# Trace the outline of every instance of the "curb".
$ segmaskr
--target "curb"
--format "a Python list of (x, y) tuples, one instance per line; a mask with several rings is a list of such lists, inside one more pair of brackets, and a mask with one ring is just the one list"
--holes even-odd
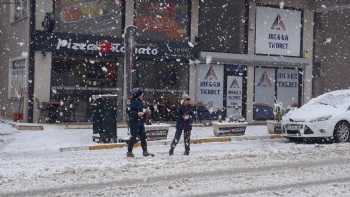
[[(64, 129), (92, 129), (93, 127), (92, 123), (85, 123), (87, 124), (81, 123), (83, 124), (64, 124)], [(201, 123), (193, 123), (192, 127), (207, 127), (212, 126), (212, 124), (207, 122), (203, 122)], [(124, 122), (122, 123), (117, 122), (117, 128), (128, 128), (128, 125), (125, 123)], [(251, 123), (248, 123), (249, 126), (260, 125), (266, 125), (266, 122), (255, 122)], [(161, 123), (168, 124), (172, 127), (175, 127), (176, 125), (176, 123), (172, 122), (163, 122)]]
[[(84, 129), (92, 129), (93, 127), (93, 125), (91, 124), (65, 124), (64, 127), (64, 129), (77, 129), (75, 130)], [(122, 128), (128, 128), (127, 124), (123, 123), (119, 123), (119, 125), (117, 122), (117, 128), (121, 129)], [(193, 127), (206, 127), (210, 125), (207, 125), (199, 123), (195, 123), (194, 122)], [(176, 126), (175, 123), (169, 123), (170, 127), (174, 127)], [(167, 123), (166, 123), (164, 124), (169, 124)]]
[(44, 129), (43, 125), (28, 123), (11, 123), (12, 126), (18, 130), (25, 131), (29, 131), (27, 130), (34, 131), (43, 131)]
[[(191, 140), (191, 143), (194, 144), (217, 143), (230, 142), (234, 141), (253, 140), (275, 139), (279, 139), (284, 137), (283, 136), (279, 134), (272, 134), (274, 135), (264, 136), (244, 136), (222, 137), (215, 137), (196, 139)], [(75, 147), (67, 147), (59, 148), (60, 153), (61, 152), (75, 151), (79, 151), (90, 150), (88, 151), (101, 150), (110, 149), (123, 148), (127, 147), (127, 143), (115, 143), (113, 144), (100, 144), (87, 146)], [(171, 141), (167, 140), (165, 141), (150, 141), (149, 140), (148, 145), (152, 146), (153, 145), (170, 145)], [(133, 147), (140, 147), (141, 145), (140, 143), (136, 143)], [(179, 142), (182, 143), (184, 142)]]

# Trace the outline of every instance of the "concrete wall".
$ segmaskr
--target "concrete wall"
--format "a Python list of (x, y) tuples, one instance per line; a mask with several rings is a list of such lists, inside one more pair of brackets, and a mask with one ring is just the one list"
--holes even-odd
[(34, 122), (38, 122), (40, 113), (38, 107), (39, 102), (46, 102), (50, 101), (50, 90), (51, 72), (52, 64), (51, 66), (52, 60), (52, 54), (47, 52), (48, 53), (43, 53), (40, 51), (36, 51), (34, 57), (35, 64), (34, 85), (34, 119), (33, 117)]
[(235, 53), (246, 53), (246, 47), (244, 47), (246, 44), (240, 35), (241, 35), (242, 31), (244, 36), (245, 22), (244, 24), (246, 12), (245, 5), (245, 0), (223, 0), (219, 1), (215, 0), (208, 0), (204, 1), (200, 1), (199, 6), (199, 19), (198, 28), (199, 42), (200, 46), (203, 51), (212, 52)]
[[(8, 99), (9, 70), (10, 60), (17, 59), (24, 59), (28, 62), (29, 42), (29, 15), (21, 20), (15, 21), (13, 20), (14, 12), (14, 4), (0, 4), (0, 112), (1, 112), (0, 116), (6, 116), (6, 118), (10, 118), (13, 112), (17, 111), (18, 101), (12, 99)], [(24, 100), (23, 101), (24, 107), (23, 111), (26, 116), (28, 98), (25, 90)], [(29, 4), (28, 6), (28, 14), (29, 12)], [(26, 68), (28, 69), (28, 63)]]
[(350, 71), (349, 67), (350, 63), (350, 2), (346, 0), (340, 0), (336, 1), (328, 0), (317, 0), (315, 3), (316, 14), (315, 27), (316, 25), (315, 34), (315, 60), (318, 71), (314, 80), (314, 88), (315, 86), (314, 97), (328, 91), (340, 89), (346, 89), (350, 87)]

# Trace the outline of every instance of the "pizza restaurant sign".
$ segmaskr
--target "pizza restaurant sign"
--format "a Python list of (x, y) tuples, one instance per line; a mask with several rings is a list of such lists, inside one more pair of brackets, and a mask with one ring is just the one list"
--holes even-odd
[(257, 7), (256, 18), (256, 53), (259, 54), (275, 55), (296, 56), (301, 56), (301, 27), (302, 29), (301, 20), (301, 11), (266, 7)]
[[(100, 45), (103, 43), (98, 41), (94, 42), (87, 41), (83, 42), (76, 42), (71, 39), (64, 39), (58, 38), (57, 41), (56, 46), (56, 50), (65, 50), (83, 51), (94, 52), (100, 51)], [(135, 52), (136, 54), (143, 55), (148, 55), (157, 56), (159, 53), (159, 49), (156, 47), (147, 46), (143, 47), (136, 47)], [(120, 43), (113, 43), (112, 41), (111, 46), (111, 52), (114, 53), (125, 53), (125, 49), (124, 44)]]

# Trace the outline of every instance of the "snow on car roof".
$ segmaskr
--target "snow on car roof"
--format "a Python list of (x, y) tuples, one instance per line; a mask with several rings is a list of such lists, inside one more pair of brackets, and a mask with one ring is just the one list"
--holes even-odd
[(328, 92), (317, 97), (311, 100), (310, 100), (309, 104), (317, 103), (324, 102), (322, 103), (327, 103), (333, 105), (339, 106), (341, 105), (350, 104), (350, 89), (345, 89), (347, 90), (339, 90)]

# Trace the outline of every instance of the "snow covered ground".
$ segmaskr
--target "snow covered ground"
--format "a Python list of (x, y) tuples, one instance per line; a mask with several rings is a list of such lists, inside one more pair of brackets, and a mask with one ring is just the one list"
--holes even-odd
[[(4, 148), (0, 149), (3, 152), (17, 152), (44, 151), (44, 152), (51, 151), (57, 151), (61, 148), (66, 147), (73, 147), (86, 146), (96, 144), (92, 140), (92, 129), (64, 129), (64, 126), (60, 125), (44, 125), (44, 131), (25, 131), (19, 132), (7, 124), (0, 124), (0, 132), (7, 133), (7, 140), (11, 140), (11, 143), (6, 145)], [(194, 139), (210, 137), (214, 136), (212, 127), (194, 127), (191, 135), (192, 139)], [(267, 130), (265, 126), (251, 126), (247, 128), (246, 135), (249, 136), (264, 135), (268, 135)], [(126, 128), (118, 128), (118, 137), (123, 138), (127, 138), (127, 132), (128, 132)], [(172, 139), (175, 133), (175, 128), (171, 127), (168, 134), (168, 140)]]
[[(92, 144), (90, 130), (66, 130), (59, 126), (50, 125), (45, 127), (45, 131), (29, 131), (17, 132), (5, 124), (0, 123), (0, 130), (7, 135), (0, 135), (0, 139), (7, 141), (0, 148), (0, 196), (141, 196), (196, 196), (302, 196), (350, 196), (350, 144), (298, 144), (290, 143), (283, 139), (247, 140), (224, 143), (215, 143), (195, 145), (191, 145), (191, 156), (183, 156), (183, 144), (179, 144), (173, 157), (168, 156), (168, 146), (159, 145), (149, 146), (150, 151), (155, 153), (157, 157), (149, 158), (142, 157), (140, 148), (135, 149), (136, 158), (130, 159), (125, 158), (126, 149), (120, 149), (92, 151), (59, 152), (57, 148)], [(212, 129), (208, 128), (194, 128), (193, 138), (205, 137), (212, 134)], [(262, 126), (248, 127), (247, 135), (266, 135), (266, 128)]]

